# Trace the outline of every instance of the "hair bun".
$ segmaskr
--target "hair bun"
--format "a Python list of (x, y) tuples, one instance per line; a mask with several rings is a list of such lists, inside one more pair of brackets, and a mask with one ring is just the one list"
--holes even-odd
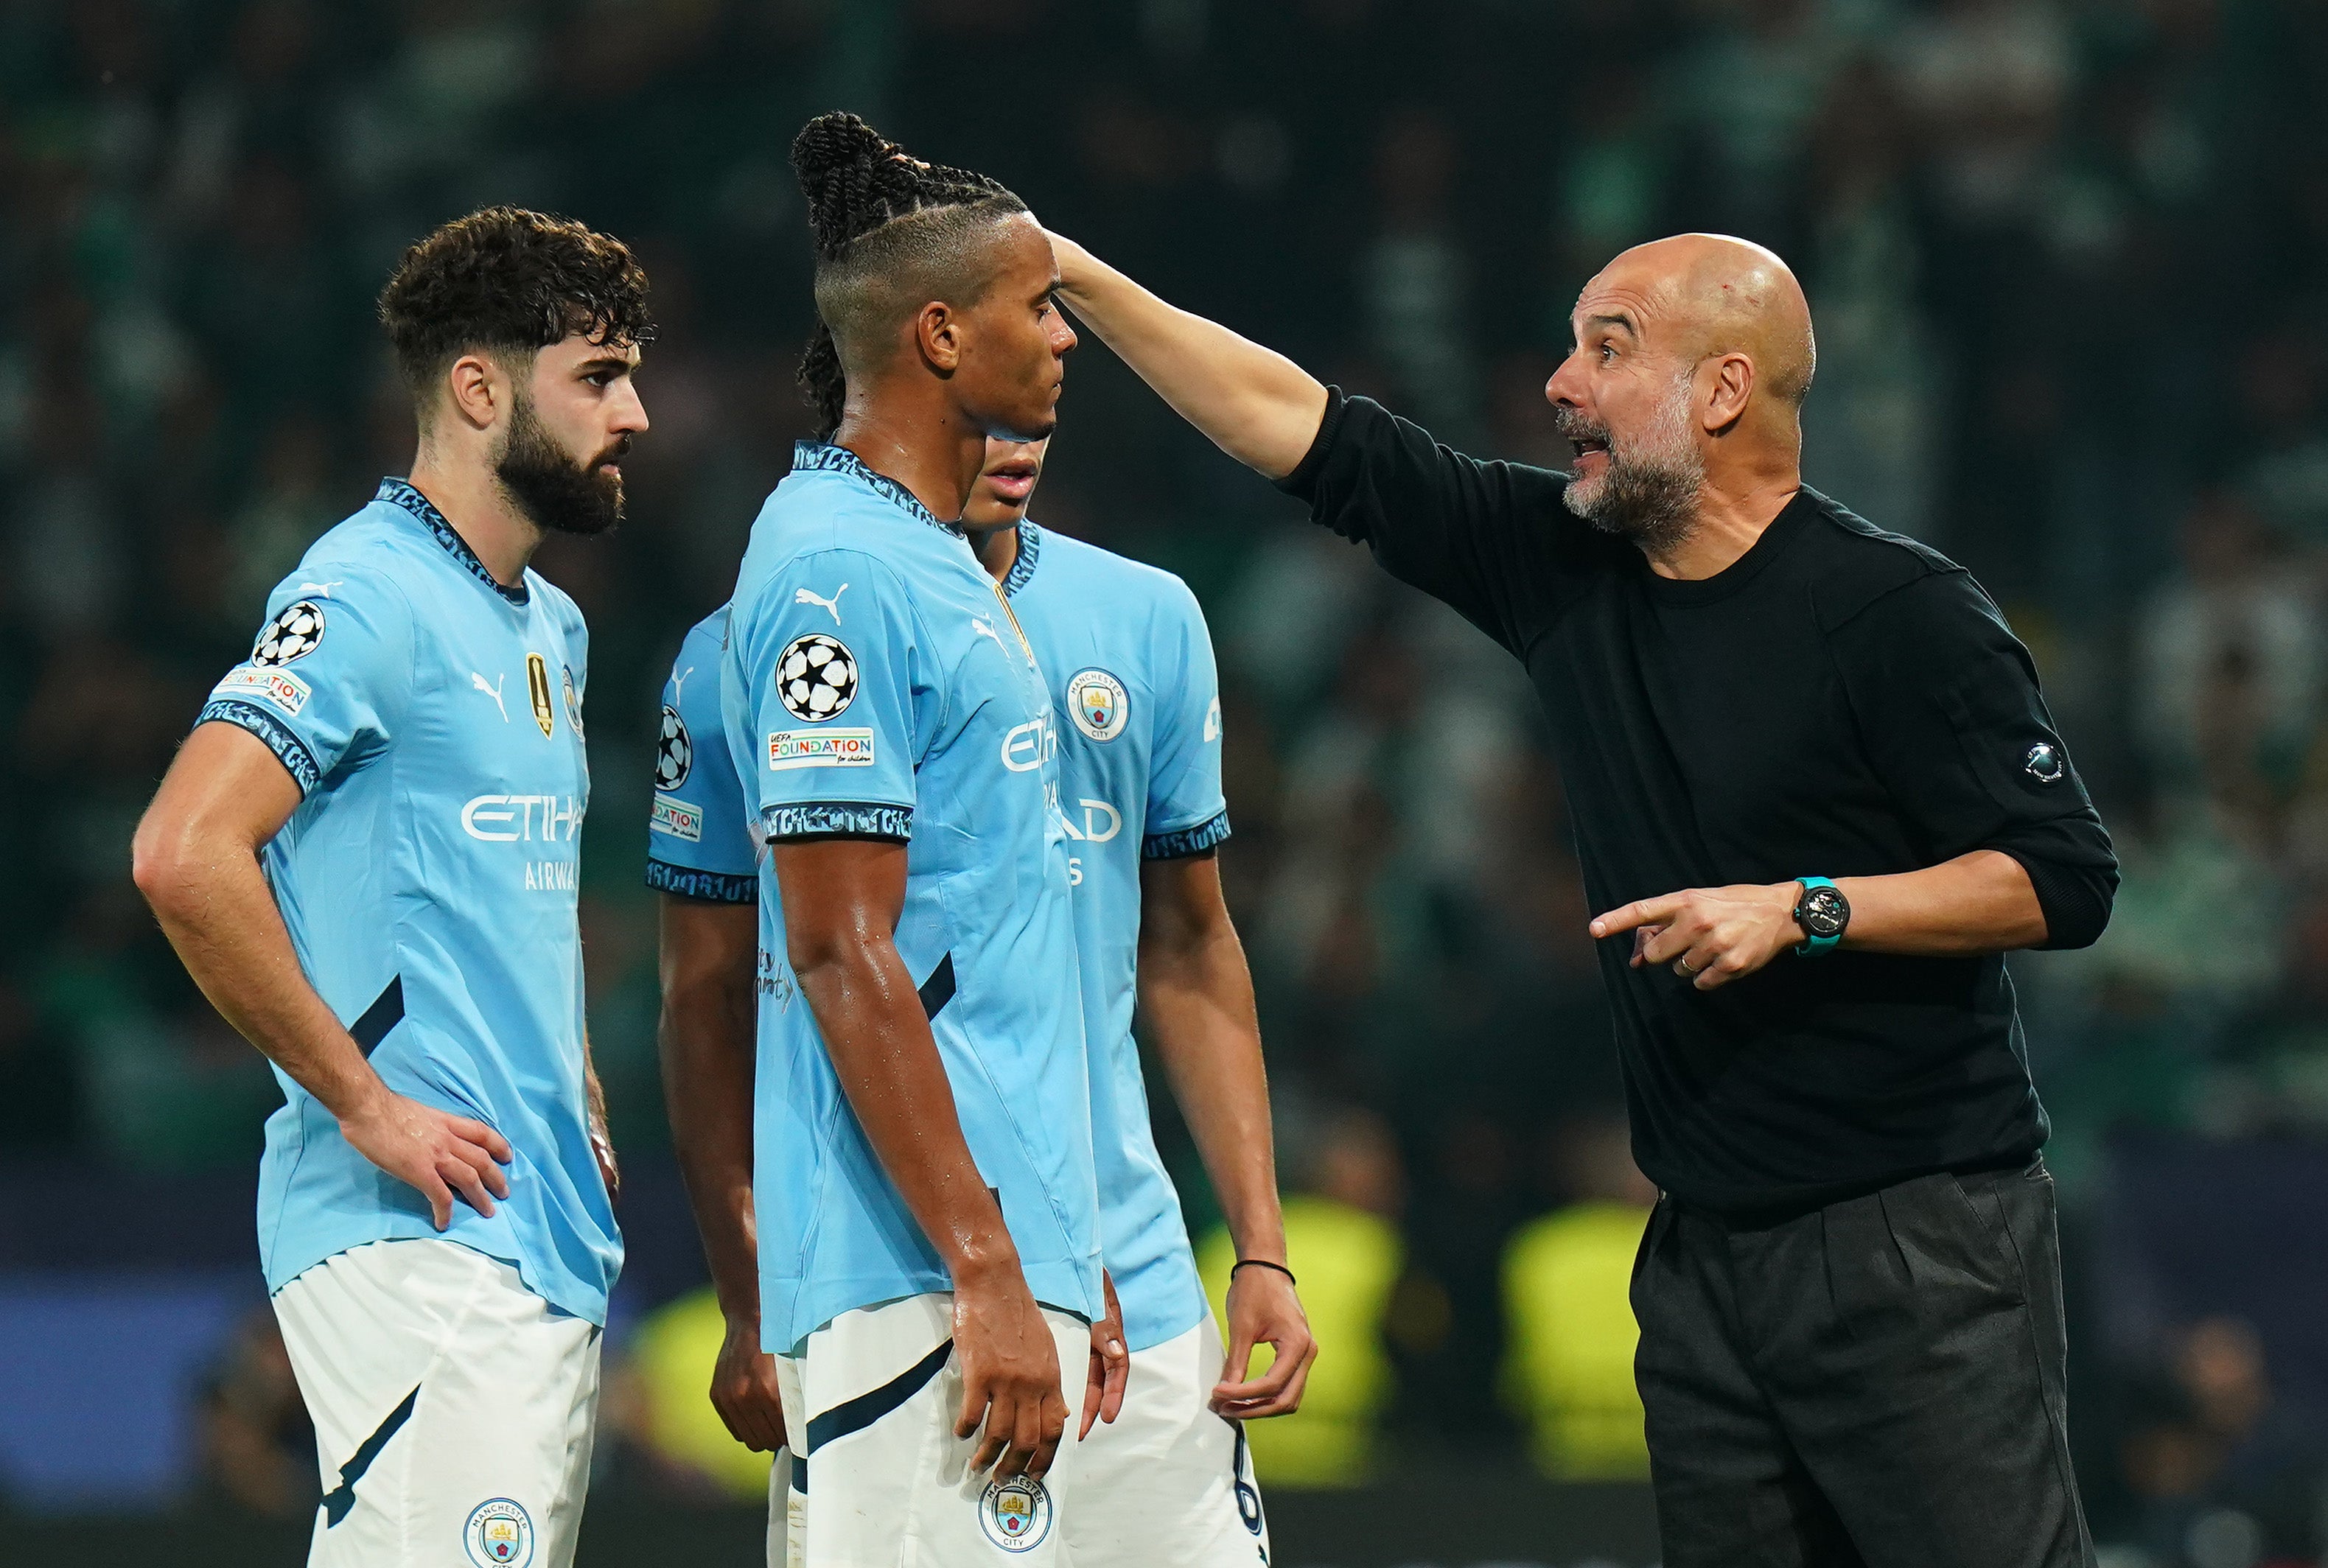
[(902, 148), (884, 137), (861, 117), (851, 112), (837, 111), (818, 116), (804, 126), (794, 139), (790, 155), (791, 164), (803, 190), (813, 201), (834, 176), (850, 168), (870, 164), (902, 153)]

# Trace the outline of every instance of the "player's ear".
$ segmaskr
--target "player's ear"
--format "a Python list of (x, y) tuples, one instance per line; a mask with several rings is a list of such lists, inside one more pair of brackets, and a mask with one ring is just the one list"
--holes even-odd
[(962, 324), (959, 318), (944, 302), (934, 301), (925, 305), (915, 317), (915, 329), (920, 353), (932, 369), (942, 374), (950, 374), (959, 368), (962, 355)]
[(446, 379), (447, 395), (452, 410), (473, 428), (483, 429), (491, 426), (507, 393), (505, 379), (495, 365), (483, 355), (472, 353), (460, 356), (449, 369)]

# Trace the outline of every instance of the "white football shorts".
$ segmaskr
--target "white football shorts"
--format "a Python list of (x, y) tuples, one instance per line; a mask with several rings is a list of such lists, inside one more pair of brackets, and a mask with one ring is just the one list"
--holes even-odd
[(324, 1498), (311, 1541), (310, 1568), (568, 1568), (574, 1554), (593, 1443), (602, 1336), (596, 1325), (557, 1310), (525, 1287), (515, 1267), (450, 1242), (419, 1238), (361, 1244), (306, 1270), (275, 1294), (274, 1306), (298, 1385), (316, 1430)]
[[(1073, 1435), (1087, 1374), (1089, 1327), (1070, 1314), (1044, 1309), (1056, 1347), (1068, 1413), (1066, 1434), (1049, 1475), (1000, 1483), (968, 1472), (979, 1440), (954, 1437), (963, 1385), (952, 1342), (951, 1294), (931, 1293), (846, 1312), (810, 1336), (798, 1357), (776, 1357), (788, 1431), (796, 1445), (784, 1505), (789, 1568), (962, 1568), (1021, 1562), (1032, 1568), (1061, 1568), (1067, 1563), (1058, 1518), (1075, 1493), (1077, 1453)], [(784, 1563), (775, 1553), (772, 1519), (770, 1563)]]
[(1070, 1563), (1078, 1568), (1260, 1568), (1270, 1562), (1267, 1526), (1242, 1426), (1211, 1413), (1207, 1401), (1224, 1366), (1225, 1348), (1209, 1311), (1199, 1325), (1164, 1343), (1133, 1353), (1123, 1405), (1113, 1423), (1098, 1423), (1079, 1447), (1074, 1504), (1063, 1516)]

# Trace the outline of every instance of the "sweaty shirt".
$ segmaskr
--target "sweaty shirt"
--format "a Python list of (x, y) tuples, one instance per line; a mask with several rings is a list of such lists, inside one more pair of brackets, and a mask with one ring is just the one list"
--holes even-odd
[[(198, 721), (235, 723), (269, 746), (305, 797), (263, 852), (263, 864), (304, 972), (396, 1093), (494, 1126), (512, 1145), (509, 1195), (487, 1218), (456, 1197), (447, 1239), (515, 1265), (527, 1286), (560, 1309), (601, 1324), (623, 1249), (587, 1135), (582, 964), (577, 919), (579, 834), (589, 795), (582, 724), (587, 636), (569, 597), (529, 569), (518, 588), (502, 587), (436, 510), (408, 482), (387, 479), (372, 502), (322, 536), (272, 595), (253, 654), (218, 683)], [(337, 1253), (374, 1240), (437, 1236), (421, 1193), (380, 1171), (346, 1142), (331, 1113), (278, 1069), (287, 1103), (268, 1119), (258, 1200), (258, 1240), (270, 1291)]]
[[(756, 521), (737, 580), (722, 673), (722, 714), (731, 752), (750, 766), (746, 799), (771, 841), (856, 836), (907, 844), (907, 887), (895, 946), (919, 989), (973, 1160), (998, 1198), (1033, 1295), (1043, 1303), (1091, 1319), (1100, 1311), (1100, 1232), (1064, 820), (1058, 812), (1057, 735), (1043, 671), (1011, 612), (959, 532), (938, 522), (909, 493), (840, 446), (805, 444)], [(947, 1274), (864, 1137), (786, 958), (785, 919), (772, 862), (763, 869), (755, 1150), (765, 1347), (786, 1354), (840, 1311), (952, 1287)]]
[[(1316, 521), (1369, 547), (1391, 573), (1446, 602), (1524, 662), (1548, 716), (1592, 914), (1685, 888), (1910, 872), (1984, 848), (2009, 854), (2026, 869), (2055, 947), (2089, 944), (2106, 924), (2117, 878), (2110, 844), (2042, 700), (2030, 656), (1970, 575), (1934, 549), (1887, 532), (1806, 487), (1738, 561), (1703, 581), (1659, 578), (1631, 543), (1599, 531), (1564, 509), (1565, 474), (1455, 454), (1367, 399), (1334, 393), (1311, 450), (1282, 487), (1310, 502)], [(1919, 1175), (2025, 1162), (2047, 1135), (2004, 957), (1911, 958), (1843, 949), (1810, 958), (1786, 954), (1748, 978), (1704, 992), (1666, 966), (1630, 968), (1630, 934), (1600, 941), (1598, 954), (1614, 1014), (1639, 1169), (1682, 1200), (1740, 1217), (1801, 1211)]]

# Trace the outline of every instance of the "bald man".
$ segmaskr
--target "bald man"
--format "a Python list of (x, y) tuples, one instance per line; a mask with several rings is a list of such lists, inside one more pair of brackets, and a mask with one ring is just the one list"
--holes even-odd
[(1816, 363), (1804, 294), (1779, 257), (1734, 239), (1690, 234), (1626, 251), (1583, 287), (1572, 317), (1574, 348), (1544, 389), (1577, 457), (1570, 474), (1457, 455), (1373, 402), (1326, 387), (1281, 357), (1166, 303), (1056, 237), (1065, 302), (1185, 417), (1400, 577), (1448, 603), (1525, 663), (1551, 721), (1619, 1044), (1638, 1166), (1663, 1189), (1635, 1271), (1638, 1364), (1667, 1568), (2062, 1568), (2093, 1562), (2065, 1442), (2064, 1335), (2051, 1180), (2038, 1157), (2048, 1126), (2030, 1079), (2004, 953), (2091, 944), (2106, 925), (2117, 881), (2112, 849), (2041, 698), (2031, 658), (1972, 578), (1933, 549), (1881, 530), (1800, 483), (1800, 410)]

